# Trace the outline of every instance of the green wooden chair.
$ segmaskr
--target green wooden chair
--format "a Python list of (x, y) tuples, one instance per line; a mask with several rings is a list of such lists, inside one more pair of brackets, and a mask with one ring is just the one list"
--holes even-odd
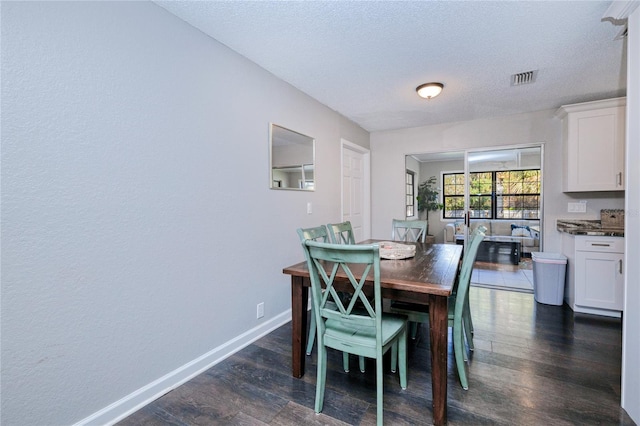
[(356, 244), (352, 227), (350, 220), (345, 222), (332, 224), (331, 223), (327, 225), (329, 232), (330, 238), (332, 243), (339, 244)]
[[(333, 223), (327, 224), (327, 230), (328, 228), (330, 238), (332, 243), (337, 244), (356, 244), (352, 226), (350, 221), (345, 222), (332, 224)], [(360, 356), (359, 359), (359, 367), (361, 372), (364, 373), (365, 371), (365, 361), (364, 357)], [(338, 293), (342, 296), (347, 296), (342, 294)]]
[[(479, 245), (485, 237), (486, 227), (480, 226), (473, 232), (470, 242), (466, 248), (463, 256), (462, 265), (454, 291), (448, 300), (448, 314), (449, 324), (453, 329), (453, 342), (456, 365), (461, 384), (464, 390), (468, 390), (468, 382), (464, 363), (467, 359), (465, 345), (465, 337), (470, 350), (474, 350), (472, 331), (471, 316), (468, 291), (470, 286), (471, 276)], [(429, 319), (428, 305), (423, 305), (400, 302), (392, 302), (389, 311), (393, 313), (406, 315), (409, 321), (416, 323), (428, 323)]]
[[(392, 219), (392, 240), (396, 241), (413, 242), (425, 242), (427, 230), (427, 220), (406, 220)], [(415, 339), (417, 335), (417, 330), (418, 324), (415, 322), (410, 322), (410, 334), (412, 339)]]
[[(308, 240), (303, 243), (306, 249), (317, 325), (318, 352), (315, 412), (320, 413), (323, 407), (327, 362), (327, 347), (349, 353), (376, 359), (377, 411), (377, 425), (383, 425), (383, 356), (390, 348), (393, 368), (399, 360), (399, 374), (402, 390), (407, 388), (407, 355), (406, 316), (383, 313), (380, 280), (380, 258), (378, 245), (352, 245), (330, 244)], [(334, 286), (338, 272), (345, 275), (353, 289), (352, 296), (346, 305)], [(363, 291), (367, 280), (373, 281), (373, 305)], [(353, 271), (363, 271), (360, 280), (356, 279)], [(356, 302), (362, 303), (363, 310), (356, 309)], [(335, 303), (337, 310), (327, 306), (331, 302)]]
[[(297, 230), (301, 243), (304, 244), (304, 241), (309, 240), (324, 242), (329, 242), (329, 235), (326, 227), (323, 225), (318, 227), (302, 229), (302, 228)], [(314, 313), (314, 305), (312, 302), (311, 311), (311, 317), (307, 342), (306, 355), (311, 355), (315, 340), (316, 334), (316, 317)], [(345, 352), (343, 354), (343, 367), (345, 372), (349, 372), (349, 353)], [(365, 372), (365, 361), (363, 357), (360, 357), (359, 362), (360, 371)], [(337, 310), (337, 306), (333, 305), (329, 305), (332, 306)], [(305, 248), (305, 258), (307, 254), (307, 252)]]
[[(329, 242), (330, 238), (327, 229), (324, 225), (318, 227), (302, 229), (304, 228), (296, 229), (302, 244), (307, 240), (311, 240), (325, 242)], [(311, 354), (315, 340), (316, 332), (316, 320), (314, 312), (314, 305), (312, 302), (311, 311), (311, 317), (308, 337), (307, 342), (306, 355), (311, 355)], [(305, 259), (307, 254), (305, 249)], [(347, 364), (346, 370), (348, 370), (348, 362)]]
[(427, 230), (427, 220), (404, 220), (392, 219), (392, 240), (396, 241), (415, 242), (425, 242)]

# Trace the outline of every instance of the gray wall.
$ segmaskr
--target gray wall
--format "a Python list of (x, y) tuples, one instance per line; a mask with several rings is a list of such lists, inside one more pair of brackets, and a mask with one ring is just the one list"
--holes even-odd
[[(406, 154), (454, 151), (476, 148), (505, 147), (520, 144), (544, 144), (544, 176), (543, 239), (545, 251), (561, 251), (560, 235), (554, 226), (558, 218), (599, 219), (601, 208), (624, 208), (624, 192), (566, 194), (562, 192), (562, 156), (561, 121), (554, 117), (555, 110), (545, 110), (532, 113), (507, 116), (488, 119), (371, 133), (372, 175), (372, 238), (387, 238), (390, 220), (403, 214), (403, 191)], [(587, 200), (587, 213), (567, 213), (567, 202)], [(421, 176), (422, 181), (429, 176)]]
[[(70, 424), (84, 419), (101, 425), (145, 402), (290, 318), (290, 286), (281, 268), (303, 259), (295, 229), (340, 220), (340, 138), (369, 147), (367, 132), (150, 2), (2, 2), (2, 289), (1, 310), (2, 402), (0, 423), (8, 425)], [(317, 192), (269, 190), (268, 139), (270, 121), (316, 138)], [(265, 318), (256, 320), (256, 303), (265, 302)], [(306, 215), (306, 202), (313, 202), (313, 215)]]

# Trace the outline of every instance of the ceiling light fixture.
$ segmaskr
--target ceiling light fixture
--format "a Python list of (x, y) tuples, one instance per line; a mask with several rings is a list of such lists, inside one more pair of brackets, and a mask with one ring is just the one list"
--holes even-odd
[(431, 83), (426, 83), (419, 86), (416, 89), (417, 94), (421, 97), (426, 99), (430, 99), (435, 97), (439, 95), (443, 89), (444, 85), (441, 83), (433, 82), (429, 82)]

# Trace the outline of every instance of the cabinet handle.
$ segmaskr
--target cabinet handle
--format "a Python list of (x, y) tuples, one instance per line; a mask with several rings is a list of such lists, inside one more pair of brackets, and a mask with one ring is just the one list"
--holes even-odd
[(608, 247), (610, 246), (610, 244), (602, 243), (591, 243), (591, 246)]
[(617, 175), (618, 186), (622, 186), (622, 172), (619, 172)]
[(622, 274), (623, 272), (622, 263), (622, 259), (620, 259), (619, 262), (619, 273)]

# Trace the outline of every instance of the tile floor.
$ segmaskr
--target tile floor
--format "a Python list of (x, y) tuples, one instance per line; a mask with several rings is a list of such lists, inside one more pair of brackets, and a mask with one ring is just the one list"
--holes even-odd
[(472, 286), (500, 289), (529, 293), (533, 293), (533, 274), (531, 261), (528, 258), (516, 266), (510, 265), (503, 265), (491, 263), (476, 262), (472, 273), (471, 282)]

